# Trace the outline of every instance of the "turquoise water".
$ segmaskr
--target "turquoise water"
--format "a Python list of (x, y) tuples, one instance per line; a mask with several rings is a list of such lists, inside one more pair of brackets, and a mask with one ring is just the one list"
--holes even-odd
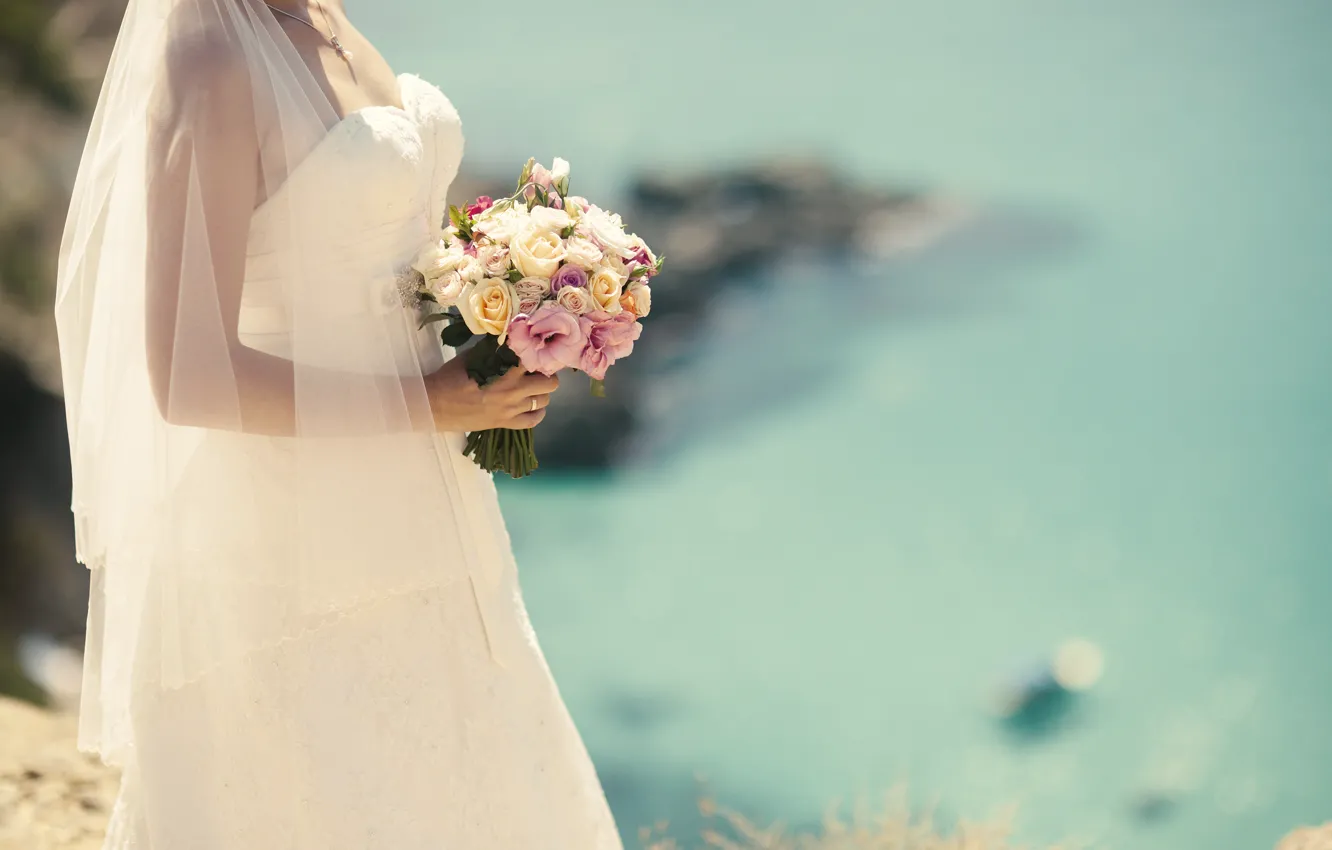
[[(950, 292), (941, 310), (861, 311), (831, 300), (839, 271), (808, 263), (783, 269), (747, 334), (708, 343), (692, 373), (700, 385), (771, 384), (793, 362), (780, 330), (817, 320), (837, 366), (818, 387), (801, 383), (748, 417), (683, 400), (676, 416), (698, 417), (699, 432), (652, 464), (609, 481), (538, 480), (504, 488), (503, 496), (541, 641), (602, 773), (626, 836), (656, 817), (688, 818), (699, 772), (718, 796), (761, 817), (811, 822), (829, 801), (905, 781), (947, 813), (979, 816), (1014, 802), (1023, 838), (1084, 838), (1138, 850), (1269, 847), (1292, 825), (1332, 818), (1332, 291), (1332, 6), (1320, 1), (1078, 4), (796, 3), (544, 4), (530, 0), (452, 8), (401, 0), (359, 12), (394, 64), (443, 82), (465, 117), (473, 162), (507, 168), (528, 155), (569, 157), (586, 193), (611, 198), (631, 171), (646, 165), (708, 165), (791, 151), (821, 154), (868, 181), (941, 188), (1003, 219), (1012, 210), (1058, 226), (1017, 254), (974, 239), (877, 271), (879, 286), (897, 293)], [(1073, 635), (1093, 639), (1106, 651), (1106, 676), (1056, 735), (1022, 742), (985, 714), (985, 688), (998, 672)], [(1133, 796), (1160, 785), (1182, 788), (1176, 809), (1155, 823), (1132, 819)], [(533, 123), (554, 102), (562, 112)]]

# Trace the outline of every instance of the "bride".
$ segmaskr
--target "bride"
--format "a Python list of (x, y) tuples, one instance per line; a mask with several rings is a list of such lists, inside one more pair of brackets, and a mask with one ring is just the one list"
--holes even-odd
[(75, 483), (73, 506), (80, 557), (93, 573), (80, 743), (124, 770), (106, 846), (112, 850), (592, 850), (621, 847), (602, 790), (532, 633), (492, 481), (460, 452), (464, 431), (539, 423), (556, 381), (515, 371), (481, 391), (398, 296), (400, 271), (440, 229), (464, 144), (458, 115), (440, 90), (412, 75), (396, 76), (332, 0), (131, 0), (90, 132), (62, 245), (57, 308)]

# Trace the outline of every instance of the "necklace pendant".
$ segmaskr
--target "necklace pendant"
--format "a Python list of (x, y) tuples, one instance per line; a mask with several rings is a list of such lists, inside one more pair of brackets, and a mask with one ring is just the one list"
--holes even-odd
[(343, 46), (337, 36), (332, 36), (330, 42), (338, 56), (349, 63), (353, 57), (353, 53)]

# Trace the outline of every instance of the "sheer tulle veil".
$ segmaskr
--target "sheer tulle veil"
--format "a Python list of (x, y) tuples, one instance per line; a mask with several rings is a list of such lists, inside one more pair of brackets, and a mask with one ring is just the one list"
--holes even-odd
[[(406, 258), (343, 253), (326, 236), (327, 186), (337, 169), (303, 174), (306, 160), (356, 116), (339, 116), (320, 83), (319, 68), (307, 65), (268, 8), (257, 0), (132, 0), (105, 80), (76, 183), (60, 256), (57, 311), (74, 476), (73, 502), (79, 557), (93, 571), (80, 745), (117, 764), (131, 760), (135, 739), (133, 706), (141, 690), (203, 685), (207, 712), (245, 710), (245, 682), (226, 674), (244, 659), (387, 595), (475, 577), (475, 564), (503, 562), (508, 553), (491, 551), (498, 516), (477, 516), (467, 471), (442, 456), (450, 446), (431, 430), (423, 376), (440, 365), (420, 356), (415, 318), (396, 302), (395, 277)], [(262, 253), (270, 300), (262, 315), (247, 315), (242, 290), (256, 284), (251, 268)], [(354, 278), (363, 298), (329, 282)], [(283, 498), (250, 499), (257, 489)], [(263, 245), (252, 238), (262, 219)]]

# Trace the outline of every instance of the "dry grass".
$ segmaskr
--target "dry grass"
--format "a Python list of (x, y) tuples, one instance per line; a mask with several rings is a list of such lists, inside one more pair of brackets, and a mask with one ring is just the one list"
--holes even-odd
[[(941, 829), (929, 814), (913, 815), (902, 791), (890, 793), (880, 811), (859, 807), (848, 822), (835, 811), (827, 816), (817, 834), (792, 832), (780, 823), (764, 828), (740, 814), (723, 808), (708, 800), (700, 802), (701, 813), (713, 824), (699, 837), (702, 843), (684, 844), (669, 836), (666, 823), (639, 832), (645, 850), (816, 850), (1038, 850), (1011, 842), (1008, 818), (981, 824), (961, 823), (954, 829)], [(1280, 841), (1275, 850), (1332, 850), (1332, 821), (1321, 826), (1296, 829)], [(1063, 850), (1071, 850), (1072, 845), (1062, 845)]]
[[(985, 823), (962, 823), (953, 829), (941, 829), (931, 814), (913, 814), (903, 790), (889, 793), (881, 807), (858, 806), (847, 820), (837, 810), (829, 811), (818, 834), (793, 832), (780, 823), (763, 828), (741, 814), (724, 808), (709, 799), (700, 802), (700, 810), (711, 824), (701, 834), (702, 847), (718, 850), (1035, 850), (1011, 842), (1008, 818)], [(665, 824), (639, 833), (646, 850), (683, 850), (688, 846), (665, 834)]]

